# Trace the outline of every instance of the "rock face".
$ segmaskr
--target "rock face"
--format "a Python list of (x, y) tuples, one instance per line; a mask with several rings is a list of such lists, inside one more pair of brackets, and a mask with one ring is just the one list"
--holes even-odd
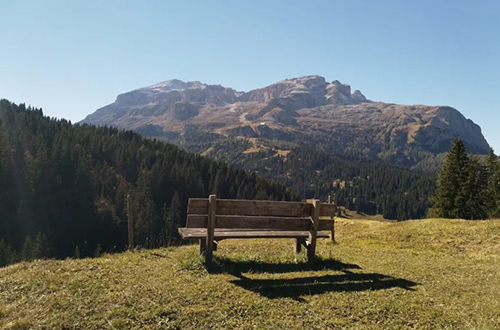
[(119, 95), (114, 103), (101, 108), (84, 119), (83, 123), (102, 125), (111, 125), (126, 129), (133, 129), (150, 136), (158, 137), (188, 145), (194, 132), (210, 136), (210, 140), (229, 137), (245, 139), (256, 138), (284, 141), (289, 145), (310, 145), (332, 151), (360, 154), (393, 161), (402, 164), (411, 164), (418, 161), (418, 154), (423, 152), (440, 153), (448, 150), (453, 138), (461, 136), (470, 152), (487, 153), (489, 146), (479, 127), (455, 109), (445, 106), (400, 105), (369, 101), (358, 89), (351, 94), (351, 87), (336, 80), (328, 83), (322, 76), (306, 76), (281, 81), (266, 87), (242, 93), (219, 85), (207, 85), (200, 82), (185, 82), (175, 79)]

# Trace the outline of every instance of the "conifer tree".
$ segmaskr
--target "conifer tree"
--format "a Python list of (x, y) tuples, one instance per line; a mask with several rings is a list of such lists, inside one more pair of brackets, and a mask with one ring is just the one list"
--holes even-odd
[(167, 214), (167, 220), (166, 227), (167, 231), (166, 236), (168, 241), (168, 245), (173, 245), (179, 243), (179, 237), (177, 233), (178, 228), (181, 227), (181, 206), (178, 193), (179, 192), (175, 191)]
[(465, 145), (461, 139), (455, 139), (449, 152), (446, 157), (444, 165), (438, 178), (436, 195), (432, 199), (434, 206), (429, 210), (428, 217), (434, 217), (451, 218), (458, 217), (465, 212), (466, 196), (464, 192), (459, 196), (464, 182), (468, 179), (469, 163), (469, 158), (466, 152)]
[(457, 202), (457, 206), (461, 206), (460, 203), (464, 203), (464, 207), (458, 207), (458, 211), (456, 217), (470, 220), (485, 219), (488, 217), (488, 212), (489, 206), (487, 202), (487, 193), (488, 175), (485, 167), (482, 165), (478, 156), (470, 157), (467, 169), (467, 179), (463, 182), (458, 198), (459, 202)]
[(7, 247), (5, 242), (2, 238), (2, 240), (0, 240), (0, 267), (4, 267), (4, 266), (8, 265), (7, 251)]
[(30, 236), (28, 235), (25, 240), (21, 253), (21, 260), (24, 261), (29, 261), (33, 260), (33, 242)]
[(100, 243), (99, 242), (96, 248), (94, 253), (94, 257), (97, 258), (101, 256), (102, 254), (102, 248)]
[(496, 209), (494, 209), (491, 215), (492, 217), (496, 218), (500, 218), (500, 164), (499, 164), (495, 173), (496, 173), (493, 185), (496, 193), (496, 204), (495, 202)]
[(485, 164), (488, 177), (488, 183), (486, 191), (486, 200), (488, 211), (488, 215), (493, 218), (494, 217), (500, 217), (500, 165), (497, 157), (494, 153), (493, 149), (490, 149), (487, 159)]
[(74, 251), (73, 256), (76, 259), (80, 259), (81, 257), (81, 255), (80, 250), (78, 246), (77, 245)]
[(42, 232), (38, 232), (35, 238), (33, 245), (32, 257), (35, 259), (40, 259), (49, 257), (49, 244), (46, 236)]
[(0, 267), (1, 267), (17, 262), (17, 255), (10, 245), (8, 245), (3, 239), (1, 240), (0, 241)]

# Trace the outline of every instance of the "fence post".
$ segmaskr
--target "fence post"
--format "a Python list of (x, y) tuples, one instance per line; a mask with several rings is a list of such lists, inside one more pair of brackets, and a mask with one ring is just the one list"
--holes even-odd
[(216, 195), (210, 195), (209, 198), (208, 219), (207, 224), (207, 233), (205, 251), (205, 259), (207, 266), (212, 260), (214, 245), (214, 232), (215, 228), (216, 208)]
[(311, 216), (312, 224), (312, 228), (309, 233), (309, 237), (308, 254), (308, 258), (309, 262), (312, 262), (314, 258), (316, 249), (317, 238), (317, 234), (319, 227), (319, 223), (320, 207), (321, 203), (318, 199), (313, 199), (312, 202), (312, 212)]
[(133, 220), (131, 208), (131, 196), (129, 193), (127, 196), (127, 207), (128, 227), (128, 248), (130, 251), (133, 247)]
[[(335, 220), (334, 216), (330, 215), (330, 219), (332, 219), (333, 220), (331, 232), (331, 239), (335, 244)], [(332, 204), (332, 198), (330, 194), (328, 197), (328, 203), (331, 204)]]

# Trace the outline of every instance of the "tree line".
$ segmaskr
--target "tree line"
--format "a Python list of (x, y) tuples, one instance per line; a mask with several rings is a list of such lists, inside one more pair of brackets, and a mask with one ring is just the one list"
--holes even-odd
[(432, 199), (434, 205), (429, 211), (429, 217), (454, 218), (473, 220), (479, 219), (496, 218), (500, 217), (500, 167), (498, 159), (491, 148), (486, 160), (476, 155), (471, 155), (467, 154), (465, 146), (461, 139), (455, 139), (449, 152), (437, 181), (437, 190)]
[(356, 211), (372, 215), (381, 214), (386, 218), (401, 220), (422, 218), (426, 216), (428, 209), (432, 204), (429, 198), (435, 193), (436, 181), (436, 175), (410, 169), (380, 161), (342, 154), (337, 154), (307, 147), (295, 147), (285, 156), (279, 155), (276, 150), (269, 141), (258, 140), (262, 144), (267, 144), (268, 148), (254, 153), (244, 154), (243, 151), (249, 147), (248, 141), (226, 139), (211, 145), (210, 156), (227, 161), (234, 165), (260, 174), (267, 178), (271, 178), (288, 187), (303, 199), (316, 198), (327, 200), (328, 196), (332, 196), (337, 205)]
[(12, 103), (6, 100), (0, 100), (0, 266), (20, 260), (29, 260), (41, 257), (63, 258), (70, 256), (84, 257), (96, 255), (104, 251), (121, 251), (127, 246), (127, 196), (131, 195), (131, 207), (134, 220), (134, 242), (139, 246), (150, 247), (180, 244), (177, 227), (184, 226), (188, 197), (206, 197), (212, 192), (223, 198), (294, 200), (298, 199), (290, 190), (275, 182), (224, 163), (193, 154), (173, 145), (146, 138), (136, 133), (108, 127), (97, 127), (86, 125), (74, 125), (69, 121), (52, 119), (44, 116), (42, 110)]

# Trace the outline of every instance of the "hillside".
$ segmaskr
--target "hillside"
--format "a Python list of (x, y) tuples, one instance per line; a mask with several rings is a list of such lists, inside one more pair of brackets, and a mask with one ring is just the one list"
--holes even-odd
[(283, 186), (224, 163), (190, 153), (176, 146), (145, 138), (137, 133), (106, 127), (97, 128), (89, 125), (72, 125), (69, 121), (51, 119), (44, 116), (42, 110), (14, 104), (6, 100), (0, 101), (0, 266), (21, 259), (28, 260), (39, 256), (65, 257), (77, 254), (92, 256), (96, 250), (113, 251), (123, 250), (127, 243), (127, 196), (130, 195), (130, 207), (134, 222), (134, 241), (136, 245), (151, 247), (178, 244), (177, 227), (183, 224), (188, 197), (207, 197), (209, 193), (215, 193), (222, 198), (267, 199), (288, 200), (297, 198)]
[(0, 329), (178, 329), (325, 329), (330, 328), (365, 329), (498, 329), (500, 325), (500, 281), (500, 220), (469, 222), (471, 221), (434, 219), (396, 223), (355, 220), (338, 220), (337, 225), (337, 246), (323, 239), (318, 248), (320, 258), (311, 269), (305, 263), (305, 255), (292, 255), (293, 243), (287, 240), (222, 241), (216, 254), (216, 265), (208, 272), (202, 265), (195, 245), (106, 255), (96, 259), (53, 261), (37, 261), (0, 268)]
[(424, 218), (431, 204), (430, 198), (435, 192), (436, 176), (385, 162), (367, 159), (359, 157), (334, 154), (305, 147), (292, 149), (285, 153), (281, 152), (269, 144), (258, 144), (259, 151), (255, 152), (242, 151), (247, 147), (243, 144), (227, 141), (222, 145), (218, 144), (213, 146), (210, 155), (239, 167), (253, 171), (265, 177), (276, 181), (288, 187), (303, 199), (316, 198), (327, 200), (330, 195), (337, 205), (344, 206), (351, 210), (367, 213), (372, 215), (379, 214), (388, 219), (395, 219), (402, 220)]
[(115, 102), (99, 109), (85, 118), (82, 122), (100, 125), (109, 125), (135, 130), (147, 136), (160, 138), (177, 143), (189, 148), (194, 144), (205, 143), (205, 151), (209, 152), (210, 144), (228, 137), (249, 141), (254, 139), (279, 141), (283, 146), (309, 146), (331, 152), (343, 153), (380, 159), (407, 166), (412, 166), (434, 155), (447, 151), (453, 138), (460, 136), (465, 142), (469, 152), (486, 154), (489, 148), (479, 126), (467, 119), (456, 109), (446, 106), (407, 105), (370, 101), (358, 89), (351, 94), (351, 87), (336, 80), (328, 83), (322, 76), (307, 76), (280, 81), (265, 87), (242, 93), (219, 85), (209, 85), (199, 82), (184, 82), (175, 79), (118, 95)]

